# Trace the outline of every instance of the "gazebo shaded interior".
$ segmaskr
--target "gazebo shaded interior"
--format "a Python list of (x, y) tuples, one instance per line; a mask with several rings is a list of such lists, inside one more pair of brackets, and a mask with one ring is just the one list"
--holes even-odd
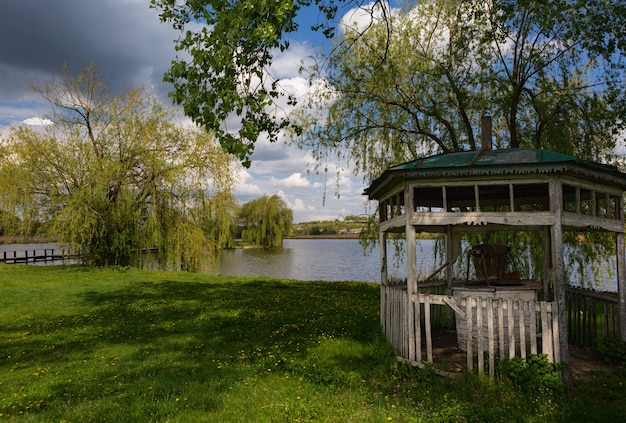
[[(613, 166), (579, 159), (568, 155), (535, 149), (501, 149), (442, 154), (420, 159), (389, 168), (365, 190), (365, 194), (379, 202), (379, 229), (381, 245), (385, 245), (388, 233), (405, 233), (407, 258), (415, 256), (416, 232), (445, 233), (446, 265), (440, 270), (444, 270), (448, 295), (453, 285), (451, 266), (461, 254), (461, 240), (465, 234), (481, 231), (541, 231), (543, 237), (544, 267), (541, 283), (544, 300), (555, 300), (555, 308), (558, 312), (558, 331), (566, 331), (563, 256), (563, 233), (567, 231), (600, 231), (614, 234), (617, 254), (617, 274), (620, 316), (620, 337), (626, 340), (626, 302), (624, 278), (624, 191), (626, 187), (626, 176)], [(420, 286), (414, 260), (407, 259), (407, 295), (417, 295)], [(562, 361), (567, 361), (567, 333), (563, 332), (558, 340)], [(381, 286), (388, 285), (386, 270), (386, 251), (381, 251)]]
[[(414, 206), (416, 212), (425, 213), (464, 212), (509, 212), (513, 211), (538, 212), (549, 211), (549, 183), (525, 183), (524, 182), (498, 185), (479, 185), (477, 193), (465, 186), (427, 186), (414, 188)], [(571, 185), (564, 184), (562, 188), (563, 194), (562, 211), (619, 220), (619, 196), (610, 193), (581, 188)], [(399, 196), (384, 203), (381, 220), (384, 221), (404, 213), (404, 196)], [(581, 210), (576, 210), (579, 203)]]

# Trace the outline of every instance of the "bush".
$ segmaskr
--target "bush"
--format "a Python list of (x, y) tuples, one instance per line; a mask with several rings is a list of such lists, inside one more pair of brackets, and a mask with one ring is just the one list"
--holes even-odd
[(597, 338), (595, 341), (595, 346), (597, 350), (601, 355), (606, 362), (614, 362), (620, 364), (626, 364), (626, 342), (618, 339), (608, 338), (604, 337), (602, 338)]
[(499, 365), (499, 374), (502, 379), (511, 383), (517, 388), (525, 392), (540, 392), (546, 389), (553, 390), (561, 389), (563, 385), (559, 374), (562, 369), (562, 364), (548, 362), (547, 354), (534, 354), (525, 359), (518, 357), (501, 361)]

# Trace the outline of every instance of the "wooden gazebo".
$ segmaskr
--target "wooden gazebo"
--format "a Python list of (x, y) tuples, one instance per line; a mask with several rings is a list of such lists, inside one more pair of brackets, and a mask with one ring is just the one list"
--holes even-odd
[[(568, 349), (563, 234), (568, 231), (600, 231), (613, 234), (616, 245), (619, 338), (626, 341), (626, 297), (624, 235), (624, 192), (626, 188), (626, 176), (615, 167), (539, 149), (484, 149), (430, 156), (389, 168), (365, 190), (365, 194), (379, 203), (379, 235), (381, 250), (381, 320), (387, 338), (400, 357), (416, 364), (433, 361), (430, 316), (430, 306), (438, 304), (456, 316), (456, 330), (464, 333), (468, 367), (494, 373), (494, 360), (517, 355), (525, 357), (529, 354), (544, 353), (554, 362), (568, 363)], [(537, 280), (520, 280), (513, 282), (501, 274), (489, 276), (477, 271), (470, 278), (456, 277), (452, 266), (460, 257), (467, 260), (467, 245), (462, 242), (464, 235), (478, 231), (539, 231), (543, 240), (543, 276)], [(416, 235), (421, 232), (440, 234), (445, 241), (445, 256), (442, 268), (427, 278), (418, 276), (416, 262)], [(390, 280), (387, 269), (388, 255), (386, 243), (391, 233), (404, 233), (406, 240), (406, 284)], [(437, 285), (442, 288), (436, 296), (430, 288)]]

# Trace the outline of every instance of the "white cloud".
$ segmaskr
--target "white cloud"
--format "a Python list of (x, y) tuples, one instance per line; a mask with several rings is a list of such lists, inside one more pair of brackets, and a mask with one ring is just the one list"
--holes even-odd
[(276, 54), (270, 69), (270, 73), (277, 78), (281, 79), (286, 78), (291, 78), (295, 75), (298, 75), (301, 67), (304, 66), (310, 66), (312, 63), (312, 56), (313, 52), (307, 44), (298, 42), (292, 42), (287, 50), (281, 53)]
[(263, 189), (255, 182), (255, 178), (246, 170), (240, 167), (237, 178), (238, 182), (235, 187), (234, 192), (235, 196), (238, 197), (241, 201), (246, 202), (252, 199), (257, 198), (264, 195)]
[(276, 181), (276, 186), (286, 187), (290, 187), (288, 188), (294, 187), (303, 188), (308, 187), (311, 185), (309, 181), (298, 172), (291, 175), (286, 178), (281, 179)]
[(389, 14), (390, 8), (388, 2), (384, 2), (382, 6), (376, 2), (370, 2), (372, 3), (362, 5), (350, 10), (341, 18), (339, 28), (345, 33), (347, 28), (359, 32), (365, 30), (370, 25), (375, 22), (380, 22), (384, 17), (384, 16)]
[(29, 118), (22, 121), (25, 125), (36, 126), (41, 126), (52, 125), (53, 123), (51, 120), (43, 118), (37, 117), (32, 117), (34, 118)]
[(305, 211), (309, 212), (315, 210), (315, 208), (306, 205), (304, 201), (300, 198), (296, 198), (290, 205), (290, 207), (293, 211), (300, 212)]

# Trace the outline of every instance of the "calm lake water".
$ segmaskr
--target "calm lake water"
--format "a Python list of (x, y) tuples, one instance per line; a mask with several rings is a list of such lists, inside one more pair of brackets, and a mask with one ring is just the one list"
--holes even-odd
[[(301, 239), (303, 240), (286, 240), (282, 250), (244, 249), (231, 250), (223, 252), (217, 273), (238, 276), (263, 276), (301, 280), (350, 281), (380, 282), (380, 252), (378, 244), (366, 255), (358, 240)], [(440, 264), (434, 257), (435, 240), (418, 240), (416, 247), (416, 264), (418, 276), (427, 276), (432, 274)], [(587, 275), (596, 274), (596, 289), (602, 291), (617, 292), (617, 286), (614, 257), (607, 263), (599, 263), (595, 266), (591, 265), (586, 271)], [(406, 279), (406, 263), (404, 259), (404, 242), (388, 241), (387, 251), (388, 257), (388, 274), (391, 279)], [(567, 276), (572, 286), (581, 286), (577, 264), (568, 260), (569, 250), (565, 252)], [(396, 248), (400, 248), (401, 254), (395, 254)], [(465, 276), (464, 272), (459, 277)]]
[[(0, 256), (3, 256), (6, 251), (8, 257), (13, 257), (14, 252), (17, 257), (24, 257), (27, 251), (28, 256), (39, 255), (43, 255), (45, 250), (48, 250), (48, 256), (52, 253), (50, 250), (54, 250), (54, 254), (60, 254), (68, 249), (56, 243), (34, 243), (32, 244), (0, 244)], [(51, 261), (45, 261), (29, 262), (28, 265), (48, 265), (71, 264), (75, 264), (79, 263), (79, 260), (58, 260), (54, 261), (50, 260)]]
[[(236, 276), (263, 276), (287, 279), (304, 280), (380, 282), (380, 252), (378, 244), (366, 254), (357, 239), (297, 239), (285, 240), (283, 249), (240, 249), (223, 251), (215, 273)], [(615, 257), (607, 263), (591, 266), (586, 271), (587, 276), (596, 273), (596, 288), (602, 291), (617, 292), (617, 286)], [(437, 266), (434, 257), (435, 240), (418, 240), (416, 253), (417, 275), (430, 275)], [(401, 254), (395, 254), (396, 245), (388, 240), (388, 274), (391, 279), (406, 279), (406, 263), (402, 258), (404, 254), (404, 242), (398, 243)], [(34, 249), (43, 254), (43, 249), (54, 249), (60, 251), (58, 244), (49, 244), (0, 244), (0, 255), (5, 251), (18, 251), (18, 256), (23, 256), (23, 251), (28, 250), (30, 255)], [(580, 286), (580, 278), (577, 274), (577, 263), (568, 263), (568, 253), (567, 249), (565, 253), (567, 276), (573, 286)], [(29, 263), (29, 265), (45, 265), (72, 264), (67, 261)]]
[[(286, 279), (305, 280), (380, 282), (380, 252), (378, 244), (366, 254), (357, 239), (298, 239), (296, 240), (285, 240), (283, 249), (239, 249), (222, 251), (219, 266), (214, 273), (235, 276), (263, 276)], [(426, 240), (418, 242), (417, 255), (418, 273), (421, 267), (427, 271), (434, 266), (432, 256), (435, 241)], [(48, 244), (0, 244), (0, 254), (5, 251), (18, 251), (18, 256), (23, 256), (23, 251), (27, 250), (31, 255), (33, 250), (43, 254), (43, 249), (54, 249), (60, 252), (60, 247), (54, 243)], [(395, 278), (406, 278), (406, 263), (394, 254), (395, 247), (390, 240), (388, 245), (389, 263), (389, 276)], [(28, 265), (48, 265), (69, 263), (58, 261), (32, 263)]]
[[(217, 273), (236, 276), (262, 276), (302, 280), (347, 281), (380, 282), (380, 251), (378, 245), (366, 254), (357, 239), (296, 239), (294, 240), (285, 240), (283, 249), (270, 250), (258, 249), (237, 249), (223, 252)], [(434, 241), (427, 240), (418, 242), (418, 271), (421, 263), (428, 268), (433, 268), (432, 259)], [(389, 276), (396, 278), (404, 278), (406, 274), (406, 265), (403, 260), (391, 258), (389, 262)], [(393, 256), (394, 246), (389, 242), (388, 255)]]

